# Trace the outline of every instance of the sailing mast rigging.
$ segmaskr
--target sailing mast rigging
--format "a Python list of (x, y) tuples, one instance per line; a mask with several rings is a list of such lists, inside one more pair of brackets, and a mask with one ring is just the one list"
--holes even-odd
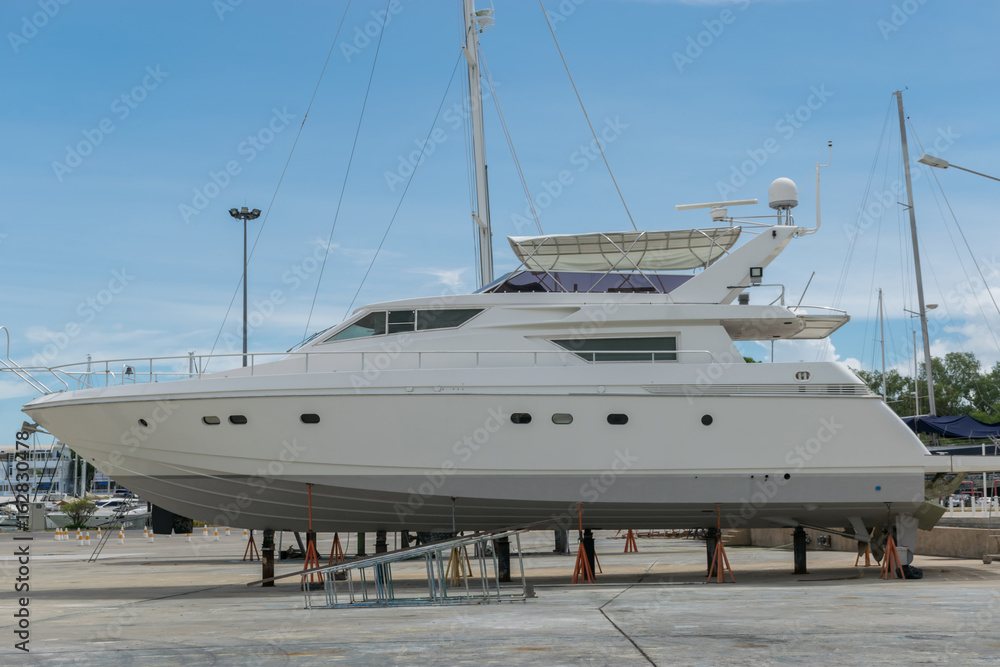
[(488, 194), (487, 169), (485, 159), (484, 123), (479, 61), (479, 46), (478, 33), (493, 24), (493, 8), (475, 11), (475, 0), (462, 0), (465, 25), (465, 42), (462, 47), (463, 52), (468, 63), (468, 72), (474, 165), (474, 177), (476, 189), (476, 208), (471, 214), (477, 228), (480, 271), (480, 288), (493, 282), (493, 269), (492, 240)]
[(900, 130), (902, 154), (907, 194), (907, 207), (909, 215), (918, 301), (918, 313), (920, 321), (923, 341), (924, 358), (929, 402), (929, 416), (936, 416), (936, 409), (934, 391), (932, 366), (926, 309), (922, 283), (922, 278), (910, 170), (902, 95), (902, 91), (896, 91)]

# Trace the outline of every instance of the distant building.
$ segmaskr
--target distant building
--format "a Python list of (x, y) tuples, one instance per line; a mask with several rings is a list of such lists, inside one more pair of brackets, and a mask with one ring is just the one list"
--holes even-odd
[(32, 498), (36, 497), (41, 498), (53, 494), (72, 494), (74, 481), (73, 467), (69, 449), (58, 441), (48, 445), (33, 444), (29, 449), (17, 449), (10, 445), (0, 450), (0, 496), (6, 501), (13, 500), (15, 491), (13, 485), (17, 483), (17, 463), (20, 459), (28, 464), (29, 483), (29, 492)]

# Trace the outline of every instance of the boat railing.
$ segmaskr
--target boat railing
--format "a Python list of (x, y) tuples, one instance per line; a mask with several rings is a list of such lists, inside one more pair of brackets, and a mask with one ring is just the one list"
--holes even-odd
[[(247, 367), (237, 365), (244, 355), (239, 353), (128, 358), (81, 362), (48, 367), (17, 367), (16, 375), (34, 380), (28, 383), (43, 394), (54, 393), (34, 377), (47, 374), (58, 380), (65, 388), (58, 391), (118, 386), (128, 383), (151, 383), (208, 376), (219, 377), (255, 376), (261, 374), (327, 372), (378, 372), (389, 370), (538, 367), (543, 366), (584, 366), (596, 363), (675, 363), (683, 357), (690, 357), (711, 363), (717, 361), (717, 355), (706, 349), (639, 351), (613, 350), (488, 350), (404, 351), (388, 346), (381, 351), (304, 351), (265, 353), (247, 353)], [(232, 363), (230, 367), (208, 372), (207, 367), (212, 360)], [(298, 363), (275, 366), (278, 361), (294, 361)], [(186, 371), (180, 367), (185, 364), (193, 365)]]
[(827, 314), (839, 316), (847, 316), (847, 310), (826, 306), (796, 305), (798, 306), (790, 306), (787, 308), (798, 315), (801, 314), (806, 315), (811, 314), (807, 311), (823, 311), (825, 312), (815, 314)]

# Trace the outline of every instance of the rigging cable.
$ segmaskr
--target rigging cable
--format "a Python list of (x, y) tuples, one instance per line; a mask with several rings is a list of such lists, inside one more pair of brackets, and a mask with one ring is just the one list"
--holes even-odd
[[(989, 295), (995, 309), (1000, 315), (1000, 307), (997, 302), (973, 253), (962, 228), (941, 185), (936, 173), (932, 172), (932, 174), (945, 202), (948, 209), (953, 219), (965, 246), (967, 249), (984, 287)], [(998, 344), (984, 312), (983, 313), (984, 320), (991, 334), (995, 343), (1000, 351), (1000, 344)], [(923, 145), (913, 129), (915, 137), (923, 152)], [(978, 305), (980, 299), (974, 294), (972, 295)], [(967, 282), (971, 285), (971, 281), (966, 273)], [(964, 272), (965, 268), (963, 263), (959, 262), (962, 266)], [(981, 304), (980, 309), (982, 313)]]
[[(863, 231), (860, 226), (864, 221), (866, 205), (869, 200), (872, 185), (878, 162), (878, 157), (881, 152), (886, 134), (892, 107), (892, 98), (888, 107), (876, 148), (859, 210), (856, 218), (854, 235), (850, 235), (849, 242), (833, 299), (833, 306), (837, 308), (841, 304), (854, 254), (857, 247), (857, 242)], [(818, 361), (829, 353), (832, 342), (828, 336), (817, 346), (816, 359)]]
[[(263, 230), (296, 148), (300, 137), (328, 65), (352, 1), (348, 0), (327, 56), (306, 110), (274, 192), (265, 212), (253, 244), (248, 254), (247, 263), (251, 260), (260, 239)], [(242, 271), (222, 324), (214, 342), (202, 373), (206, 370), (223, 331), (242, 284), (243, 276)]]
[(520, 180), (523, 189), (539, 234), (540, 235), (544, 234), (541, 223), (529, 190), (515, 150), (513, 142), (507, 125), (505, 119), (498, 96), (495, 90), (490, 72), (481, 49), (480, 48), (479, 58), (483, 65), (483, 68), (492, 98), (496, 107), (502, 128)]
[[(339, 216), (360, 132), (368, 101), (380, 50), (382, 40), (385, 33), (385, 26), (383, 26), (378, 39), (364, 99), (358, 121), (348, 162), (329, 235), (319, 273), (303, 337), (307, 337), (316, 301), (321, 285), (332, 242), (333, 236)], [(384, 16), (389, 16), (389, 7), (393, 0), (388, 0)]]
[(538, 0), (541, 9), (563, 64), (586, 120), (590, 129), (606, 166), (631, 223), (636, 232), (637, 228), (603, 150), (583, 103), (557, 39), (542, 0)]
[(457, 59), (447, 86), (434, 116), (426, 137), (421, 146), (420, 154), (412, 171), (409, 176), (384, 233), (374, 254), (345, 314), (345, 318), (350, 313), (383, 246), (401, 207), (410, 186), (422, 160), (424, 150), (430, 141), (430, 136), (433, 132), (439, 116), (446, 100), (459, 65), (465, 56), (460, 53)]

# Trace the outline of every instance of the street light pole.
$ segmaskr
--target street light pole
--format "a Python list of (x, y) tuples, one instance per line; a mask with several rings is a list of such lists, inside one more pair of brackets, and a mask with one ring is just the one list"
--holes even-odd
[(1000, 182), (1000, 178), (985, 174), (953, 164), (943, 159), (927, 154), (923, 154), (917, 161), (921, 163), (932, 167), (944, 169), (953, 168), (961, 170)]
[(248, 312), (247, 258), (247, 221), (257, 219), (262, 212), (258, 209), (249, 210), (245, 206), (240, 209), (233, 208), (228, 211), (232, 217), (243, 221), (243, 312), (242, 327), (243, 331), (242, 352), (243, 352), (242, 363), (243, 367), (247, 367), (248, 337), (248, 326), (247, 322)]

